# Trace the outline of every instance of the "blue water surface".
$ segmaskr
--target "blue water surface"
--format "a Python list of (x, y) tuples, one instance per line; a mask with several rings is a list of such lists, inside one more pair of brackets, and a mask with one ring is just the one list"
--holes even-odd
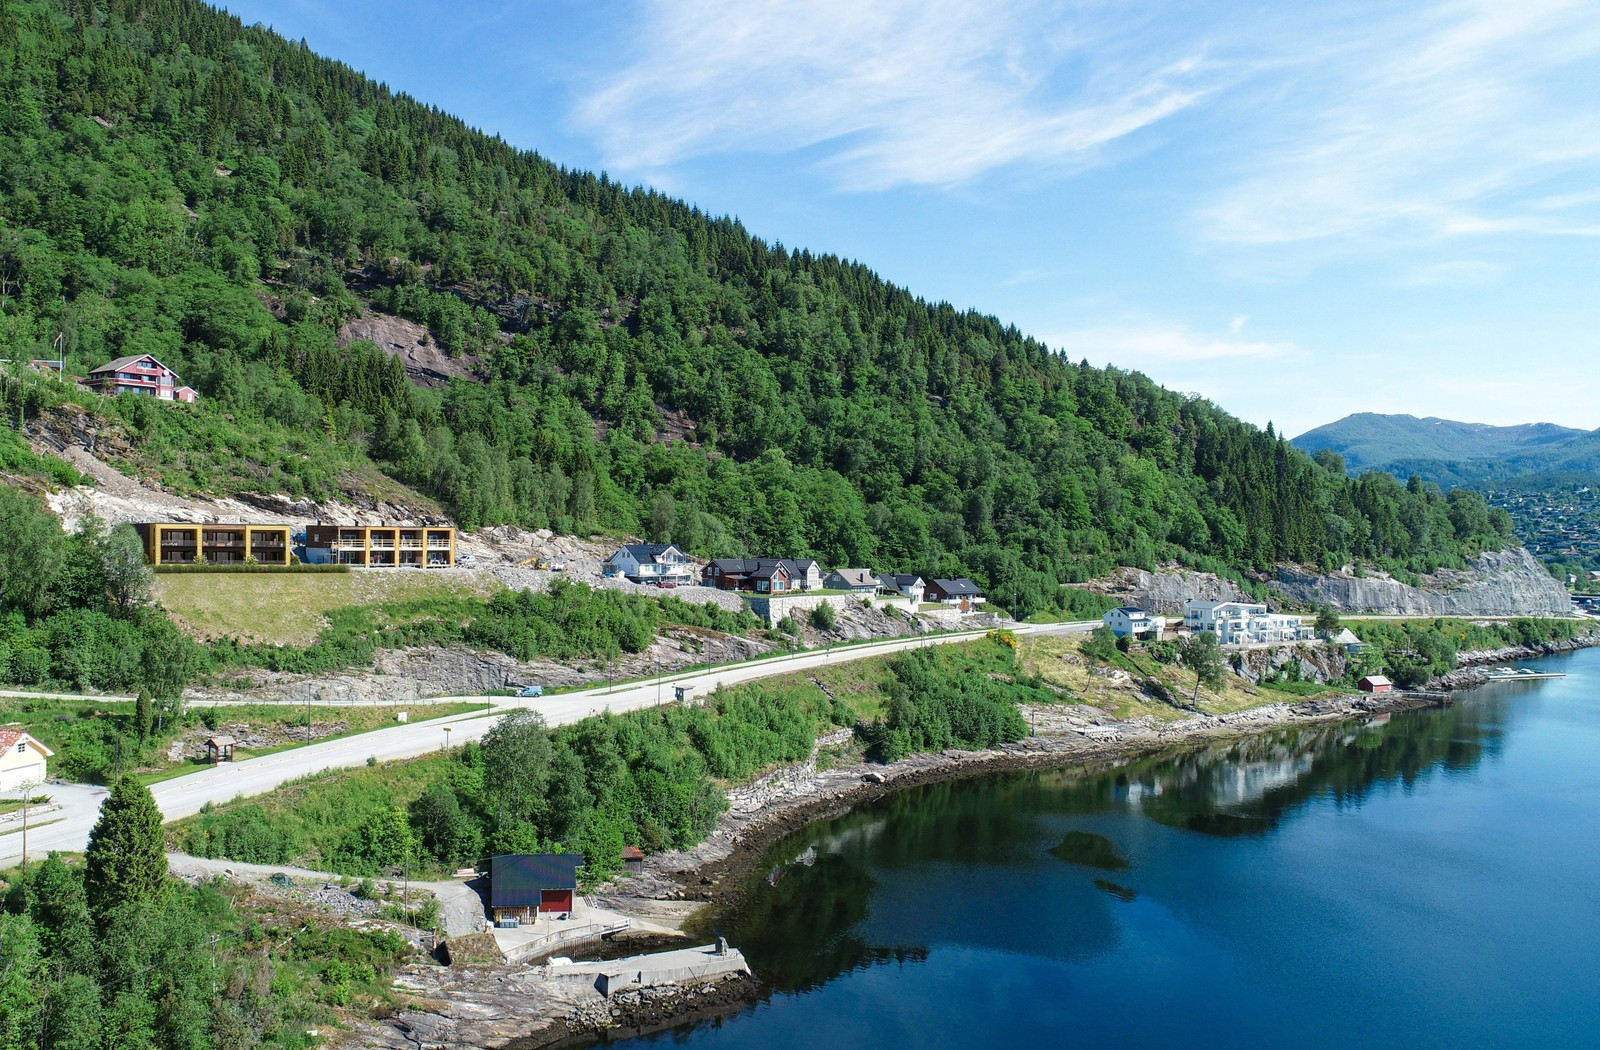
[(1000, 775), (912, 790), (806, 830), (773, 848), (776, 884), (758, 882), (747, 908), (717, 919), (768, 985), (761, 1003), (726, 1016), (620, 1043), (629, 1047), (921, 1050), (1008, 1046), (1600, 1047), (1600, 649), (1537, 662), (1567, 679), (1488, 686), (1461, 695), (1454, 706), (1380, 720), (1287, 730), (1108, 770)]

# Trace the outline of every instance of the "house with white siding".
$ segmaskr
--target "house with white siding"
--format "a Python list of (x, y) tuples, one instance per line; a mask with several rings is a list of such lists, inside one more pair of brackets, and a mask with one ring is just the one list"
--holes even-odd
[(1165, 628), (1165, 618), (1151, 616), (1144, 610), (1132, 607), (1118, 607), (1103, 614), (1103, 623), (1116, 637), (1143, 638), (1157, 638)]
[(22, 729), (12, 726), (0, 728), (0, 792), (8, 792), (43, 783), (47, 775), (47, 760), (54, 753)]

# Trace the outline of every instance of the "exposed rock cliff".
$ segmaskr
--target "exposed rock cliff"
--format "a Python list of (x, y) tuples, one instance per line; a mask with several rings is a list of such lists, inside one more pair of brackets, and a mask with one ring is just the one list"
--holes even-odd
[(1358, 576), (1342, 573), (1319, 575), (1295, 566), (1281, 566), (1270, 584), (1292, 602), (1312, 606), (1326, 604), (1339, 611), (1390, 615), (1463, 616), (1570, 615), (1571, 601), (1565, 591), (1524, 548), (1479, 555), (1468, 570), (1443, 570), (1423, 579), (1423, 587), (1413, 587), (1386, 576)]
[(1122, 602), (1162, 615), (1183, 615), (1186, 601), (1193, 599), (1216, 600), (1248, 600), (1248, 596), (1234, 583), (1211, 574), (1168, 566), (1157, 573), (1133, 568), (1123, 568), (1093, 587)]
[[(1383, 574), (1360, 576), (1344, 572), (1319, 574), (1299, 566), (1283, 565), (1267, 583), (1282, 599), (1268, 603), (1274, 607), (1315, 607), (1323, 604), (1347, 614), (1438, 616), (1514, 616), (1571, 615), (1571, 602), (1565, 591), (1526, 550), (1519, 548), (1483, 554), (1466, 570), (1443, 570), (1422, 579), (1422, 587), (1414, 587)], [(1114, 598), (1163, 615), (1181, 615), (1187, 599), (1240, 600), (1249, 598), (1235, 583), (1214, 575), (1171, 566), (1156, 572), (1123, 568), (1095, 586)]]

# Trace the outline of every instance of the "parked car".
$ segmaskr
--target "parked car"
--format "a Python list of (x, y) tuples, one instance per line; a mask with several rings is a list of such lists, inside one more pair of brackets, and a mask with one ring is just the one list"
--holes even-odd
[(542, 685), (528, 685), (519, 689), (516, 694), (517, 697), (540, 697), (544, 694)]
[(674, 589), (679, 585), (674, 581), (663, 580), (658, 582), (657, 586), (662, 589)]

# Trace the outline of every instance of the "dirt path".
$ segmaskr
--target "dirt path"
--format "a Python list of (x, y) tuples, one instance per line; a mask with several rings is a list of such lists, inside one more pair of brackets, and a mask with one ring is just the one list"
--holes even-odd
[[(243, 863), (229, 860), (201, 858), (178, 852), (168, 852), (169, 867), (175, 875), (199, 878), (221, 875), (236, 881), (249, 883), (267, 893), (277, 890), (267, 880), (271, 875), (282, 874), (294, 879), (337, 884), (345, 877), (332, 873), (315, 871), (288, 865), (267, 865)], [(440, 902), (440, 929), (448, 936), (462, 936), (482, 931), (485, 918), (484, 904), (477, 891), (464, 880), (436, 881), (412, 880), (409, 885), (413, 894), (423, 891), (433, 894)], [(396, 882), (392, 877), (375, 881)]]

